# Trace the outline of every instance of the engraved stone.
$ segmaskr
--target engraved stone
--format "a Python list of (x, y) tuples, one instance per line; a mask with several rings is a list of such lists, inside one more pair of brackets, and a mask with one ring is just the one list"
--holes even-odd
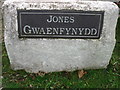
[[(9, 0), (4, 3), (3, 9), (4, 7), (4, 23), (5, 29), (4, 36), (5, 44), (10, 61), (11, 65), (14, 70), (24, 69), (28, 72), (32, 72), (36, 73), (40, 71), (47, 72), (68, 71), (70, 71), (82, 69), (93, 69), (106, 68), (109, 63), (115, 44), (116, 41), (115, 36), (115, 29), (117, 21), (119, 8), (112, 2), (93, 1), (67, 0)], [(104, 15), (102, 31), (100, 38), (96, 39), (84, 39), (58, 38), (19, 38), (18, 27), (18, 15), (17, 11), (19, 10), (68, 10), (93, 11), (104, 11)], [(92, 24), (92, 19), (91, 22)]]

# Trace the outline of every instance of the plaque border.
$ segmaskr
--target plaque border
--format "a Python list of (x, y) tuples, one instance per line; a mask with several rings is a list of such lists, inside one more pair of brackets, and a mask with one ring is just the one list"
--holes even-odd
[[(104, 11), (88, 11), (74, 10), (23, 10), (19, 9), (21, 10), (17, 10), (17, 13), (18, 17), (17, 15), (18, 23), (18, 35), (19, 33), (18, 37), (21, 38), (69, 38), (84, 39), (99, 39), (101, 35), (103, 26), (104, 15)], [(68, 35), (70, 36), (66, 35), (22, 35), (22, 30), (20, 29), (22, 29), (21, 25), (22, 27), (21, 19), (22, 21), (21, 16), (23, 14), (33, 14), (31, 15), (36, 14), (41, 14), (39, 15), (44, 14), (44, 15), (51, 14), (55, 15), (54, 14), (56, 15), (57, 14), (63, 15), (61, 14), (70, 14), (75, 15), (73, 14), (86, 15), (98, 15), (100, 17), (98, 29), (98, 34), (95, 36), (74, 36), (70, 35), (72, 36)]]

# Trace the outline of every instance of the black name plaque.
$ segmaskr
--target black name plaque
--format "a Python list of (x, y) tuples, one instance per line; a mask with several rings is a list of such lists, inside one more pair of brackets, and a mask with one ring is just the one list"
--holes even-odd
[(93, 39), (99, 39), (100, 37), (103, 25), (104, 11), (88, 11), (70, 10), (19, 10), (17, 11), (18, 15), (18, 27), (19, 37), (22, 38), (76, 38), (80, 39), (82, 38)]

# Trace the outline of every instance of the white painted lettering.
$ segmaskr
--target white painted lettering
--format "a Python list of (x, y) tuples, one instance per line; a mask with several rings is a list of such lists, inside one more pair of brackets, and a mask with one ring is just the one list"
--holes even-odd
[(69, 23), (69, 18), (70, 17), (66, 16), (64, 18), (64, 23)]
[(59, 28), (53, 28), (53, 34), (59, 34)]
[(85, 28), (85, 35), (90, 35), (91, 31), (90, 33), (91, 30), (88, 28)]
[(74, 23), (74, 17), (71, 16), (70, 19), (70, 23)]
[(39, 32), (40, 28), (35, 28), (37, 27), (33, 28), (34, 27), (31, 28), (34, 34), (39, 34)]
[(51, 18), (47, 19), (48, 24), (49, 23), (52, 22), (52, 15), (48, 16)]
[(39, 34), (46, 34), (44, 28), (41, 28), (39, 32)]
[(57, 16), (53, 16), (53, 21), (54, 23), (58, 22), (58, 17)]
[(63, 34), (64, 30), (64, 28), (60, 28), (60, 34)]
[(57, 16), (49, 15), (49, 19), (48, 17), (47, 20), (48, 23), (53, 23), (51, 22), (56, 23), (74, 23), (74, 21), (75, 21), (73, 16)]
[(51, 33), (52, 28), (46, 28), (47, 32), (47, 34), (52, 34), (52, 31)]
[(91, 30), (91, 35), (96, 35), (97, 33), (97, 29), (93, 28)]
[(27, 26), (24, 26), (23, 30), (25, 34), (31, 34), (31, 30), (29, 25), (25, 25)]
[(67, 35), (71, 34), (69, 33), (71, 29), (72, 28), (65, 28), (66, 32)]
[(77, 28), (72, 28), (72, 35), (76, 35), (77, 33)]
[(77, 29), (79, 30), (79, 35), (82, 35), (83, 31), (85, 28), (81, 28)]

